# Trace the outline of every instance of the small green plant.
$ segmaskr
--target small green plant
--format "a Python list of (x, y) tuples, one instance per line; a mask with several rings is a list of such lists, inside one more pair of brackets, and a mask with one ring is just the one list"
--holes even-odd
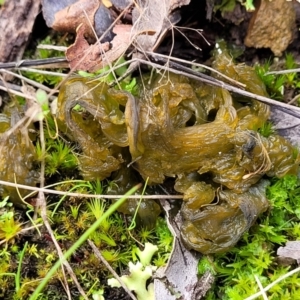
[[(298, 74), (299, 73), (293, 72), (281, 74), (280, 72), (271, 72), (272, 64), (270, 59), (263, 64), (255, 66), (256, 72), (262, 81), (265, 85), (268, 92), (271, 98), (278, 100), (283, 100), (286, 90), (299, 88), (300, 84)], [(296, 63), (293, 55), (288, 52), (285, 56), (284, 64), (283, 68), (287, 71), (297, 68), (297, 63)]]
[(258, 129), (258, 131), (262, 136), (267, 138), (271, 135), (275, 133), (275, 130), (273, 124), (270, 122), (268, 121), (264, 123), (262, 127)]
[(66, 177), (69, 171), (69, 173), (73, 172), (78, 166), (78, 160), (75, 153), (74, 147), (69, 144), (63, 140), (60, 136), (56, 137), (57, 135), (55, 122), (50, 114), (44, 115), (45, 119), (45, 124), (44, 128), (45, 138), (46, 151), (43, 153), (41, 145), (39, 141), (37, 141), (35, 147), (36, 151), (37, 161), (41, 161), (45, 160), (45, 175), (49, 176), (49, 177), (63, 172)]
[[(111, 67), (107, 66), (101, 69), (94, 73), (91, 73), (83, 71), (78, 71), (78, 74), (83, 77), (95, 77), (95, 78), (100, 76), (99, 81), (105, 82), (109, 84), (113, 83), (117, 78), (117, 77), (121, 77), (127, 73), (128, 67), (124, 65), (123, 65), (113, 71), (111, 71)], [(122, 79), (115, 87), (128, 92), (134, 95), (138, 95), (138, 87), (137, 83), (136, 78), (131, 78), (131, 74), (126, 77)], [(126, 61), (124, 57), (120, 57), (115, 63), (114, 61), (113, 67), (118, 67), (118, 65), (124, 64)]]
[(283, 98), (284, 92), (285, 76), (283, 75), (267, 74), (270, 70), (271, 65), (271, 61), (269, 60), (264, 63), (264, 64), (255, 66), (255, 70), (257, 74), (262, 81), (265, 85), (268, 93), (269, 93), (270, 97), (278, 100), (282, 100)]
[(253, 0), (223, 0), (219, 2), (218, 3), (218, 4), (214, 6), (214, 10), (216, 11), (220, 10), (222, 14), (226, 12), (230, 12), (234, 10), (235, 6), (239, 3), (245, 7), (247, 11), (254, 11), (255, 9), (255, 7), (253, 3)]
[(15, 220), (15, 215), (14, 210), (12, 207), (12, 203), (9, 202), (9, 197), (5, 197), (0, 203), (0, 238), (1, 243), (5, 241), (6, 242), (10, 241), (11, 240), (17, 236), (20, 232), (22, 228), (22, 224)]
[[(292, 72), (293, 73), (289, 73), (285, 74), (286, 84), (289, 87), (300, 87), (300, 83), (298, 81), (298, 73)], [(297, 68), (297, 64), (296, 63), (293, 55), (289, 53), (288, 52), (285, 56), (285, 67), (287, 70), (291, 70)]]
[(39, 162), (43, 159), (45, 159), (46, 168), (45, 169), (45, 173), (47, 176), (51, 176), (55, 174), (60, 172), (60, 170), (64, 171), (68, 170), (71, 171), (75, 169), (78, 165), (78, 161), (74, 153), (74, 149), (72, 148), (59, 138), (56, 140), (51, 140), (47, 146), (46, 153), (42, 153), (41, 147), (39, 142), (37, 142), (36, 147), (36, 151)]
[[(30, 79), (39, 83), (47, 85), (51, 87), (56, 86), (62, 79), (62, 77), (48, 74), (44, 74), (37, 72), (22, 71), (22, 75)], [(63, 53), (59, 51), (54, 50), (42, 49), (38, 49), (35, 51), (26, 51), (24, 56), (25, 58), (36, 59), (44, 59), (56, 57), (62, 57)], [(53, 37), (47, 36), (45, 39), (40, 41), (39, 44), (56, 45), (58, 44), (62, 46), (68, 46), (66, 42), (65, 41), (61, 41), (59, 36)], [(60, 69), (56, 72), (61, 73), (64, 71)]]

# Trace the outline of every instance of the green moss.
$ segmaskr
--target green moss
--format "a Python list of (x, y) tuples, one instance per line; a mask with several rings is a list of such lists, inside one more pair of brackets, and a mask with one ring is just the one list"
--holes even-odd
[(243, 5), (246, 9), (248, 11), (254, 11), (255, 9), (255, 7), (253, 3), (253, 0), (224, 0), (220, 1), (213, 1), (218, 3), (214, 6), (214, 10), (216, 11), (220, 10), (222, 14), (226, 12), (230, 12), (233, 11), (236, 5), (239, 4)]
[(262, 127), (258, 129), (258, 131), (262, 136), (267, 138), (276, 132), (275, 131), (275, 130), (272, 123), (267, 121), (267, 122), (264, 123)]
[[(285, 74), (280, 73), (281, 70), (277, 71), (278, 68), (287, 71), (297, 68), (298, 64), (297, 64), (293, 55), (287, 52), (285, 56), (283, 61), (280, 67), (277, 66), (278, 62), (274, 61), (268, 60), (263, 64), (257, 65), (255, 67), (256, 72), (262, 81), (265, 85), (268, 92), (271, 98), (282, 101), (284, 99), (285, 93), (287, 90), (299, 88), (300, 86), (299, 78), (298, 73), (294, 72), (283, 73)], [(293, 99), (288, 99), (289, 101)]]

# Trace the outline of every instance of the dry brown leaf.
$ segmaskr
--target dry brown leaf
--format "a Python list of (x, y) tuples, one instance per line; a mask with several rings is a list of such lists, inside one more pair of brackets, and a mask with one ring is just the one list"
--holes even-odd
[(66, 53), (66, 57), (69, 62), (70, 68), (74, 70), (82, 70), (86, 71), (90, 70), (94, 66), (101, 63), (101, 52), (109, 51), (109, 44), (108, 42), (101, 44), (90, 45), (87, 41), (84, 36), (85, 32), (85, 27), (81, 24), (78, 28), (76, 32), (77, 33), (75, 42), (67, 49)]
[(101, 4), (99, 0), (80, 0), (70, 5), (59, 11), (55, 14), (55, 18), (52, 26), (54, 30), (65, 32), (75, 32), (77, 27), (82, 23), (85, 29), (85, 34), (90, 35), (88, 36), (94, 37), (94, 34), (90, 25), (94, 26), (94, 17), (96, 12)]
[(77, 30), (77, 36), (74, 44), (69, 47), (66, 52), (66, 57), (69, 62), (70, 66), (73, 70), (81, 70), (93, 72), (98, 70), (118, 59), (121, 55), (122, 56), (129, 46), (131, 42), (131, 25), (116, 25), (113, 30), (116, 35), (111, 43), (97, 43), (93, 45), (89, 45), (84, 36), (85, 30), (84, 26), (80, 26)]
[(48, 26), (53, 28), (58, 31), (65, 32), (75, 32), (77, 27), (82, 23), (86, 29), (85, 35), (90, 41), (94, 42), (96, 39), (95, 32), (98, 38), (105, 34), (105, 39), (109, 40), (113, 38), (111, 31), (107, 32), (108, 27), (113, 23), (113, 18), (109, 9), (98, 0), (62, 0), (58, 1), (50, 0), (42, 0), (43, 15)]

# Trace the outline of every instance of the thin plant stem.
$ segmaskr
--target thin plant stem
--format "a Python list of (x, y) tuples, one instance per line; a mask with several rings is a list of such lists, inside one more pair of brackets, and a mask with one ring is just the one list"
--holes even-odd
[(262, 292), (262, 296), (264, 300), (268, 300), (268, 298), (265, 291), (264, 290), (262, 285), (257, 275), (254, 275), (256, 281), (261, 292)]
[(88, 240), (89, 245), (91, 246), (96, 256), (106, 267), (111, 273), (114, 277), (120, 284), (123, 288), (133, 300), (137, 300), (137, 299), (127, 287), (118, 275), (110, 265), (105, 259), (95, 245), (91, 240)]
[(258, 297), (263, 295), (263, 293), (267, 291), (273, 287), (281, 281), (296, 273), (300, 271), (300, 267), (297, 268), (287, 273), (280, 277), (276, 280), (264, 288), (263, 289), (262, 291), (258, 292), (247, 298), (244, 300), (252, 300), (258, 298)]
[(111, 205), (106, 212), (87, 229), (80, 237), (64, 254), (62, 258), (57, 261), (44, 278), (31, 296), (29, 300), (36, 300), (40, 293), (54, 274), (64, 261), (70, 257), (89, 237), (99, 226), (103, 221), (108, 218), (111, 214), (115, 212), (117, 208), (127, 200), (129, 196), (136, 192), (140, 188), (140, 184), (131, 189), (120, 199)]
[(24, 256), (28, 243), (27, 240), (24, 246), (22, 251), (21, 252), (19, 261), (17, 271), (15, 278), (15, 283), (16, 287), (15, 288), (17, 293), (20, 289), (20, 283), (21, 279), (20, 281), (21, 273), (21, 268)]

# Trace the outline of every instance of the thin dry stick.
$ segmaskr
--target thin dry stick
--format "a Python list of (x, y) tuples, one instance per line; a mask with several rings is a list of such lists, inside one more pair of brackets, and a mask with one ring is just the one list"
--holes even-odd
[(80, 286), (75, 275), (75, 273), (73, 277), (72, 274), (73, 272), (67, 261), (64, 260), (62, 251), (56, 239), (49, 223), (48, 220), (46, 209), (46, 201), (43, 192), (39, 192), (38, 201), (39, 199), (39, 205), (41, 209), (41, 216), (43, 220), (45, 226), (54, 244), (59, 256), (60, 260), (63, 262), (61, 266), (62, 271), (64, 280), (64, 283), (65, 289), (69, 299), (72, 299), (70, 292), (70, 291), (63, 266), (63, 265), (67, 268), (68, 272), (71, 276), (73, 280), (84, 299), (88, 300), (84, 292)]
[(263, 295), (264, 294), (262, 293), (267, 291), (277, 284), (281, 281), (294, 274), (300, 271), (300, 267), (297, 268), (291, 271), (280, 277), (272, 283), (267, 286), (264, 289), (263, 287), (263, 291), (258, 292), (247, 298), (244, 300), (252, 300), (258, 298), (258, 297)]
[(5, 88), (7, 87), (0, 86), (0, 90), (2, 90), (9, 93), (22, 97), (26, 99), (35, 100), (35, 98), (29, 95), (27, 95), (21, 92), (19, 92), (10, 88)]
[[(31, 190), (37, 192), (41, 192), (45, 193), (61, 195), (74, 197), (91, 198), (117, 199), (125, 196), (123, 195), (100, 195), (82, 194), (78, 193), (66, 192), (55, 190), (39, 187), (35, 187), (19, 184), (6, 181), (0, 180), (0, 184), (6, 186), (17, 187), (15, 188)], [(143, 195), (143, 199), (183, 199), (183, 195)], [(130, 195), (132, 196), (128, 196), (128, 199), (140, 199), (141, 195)]]
[(300, 69), (298, 68), (296, 69), (281, 70), (279, 71), (273, 71), (265, 73), (265, 75), (278, 74), (282, 74), (295, 73), (300, 72)]
[[(167, 67), (156, 63), (139, 58), (134, 58), (129, 61), (127, 61), (113, 68), (114, 69), (124, 66), (128, 64), (136, 61), (142, 64), (145, 64), (150, 66), (157, 70), (161, 69), (163, 70), (167, 70), (176, 74), (182, 75), (198, 81), (201, 81), (210, 85), (216, 86), (227, 90), (250, 98), (255, 99), (264, 103), (275, 106), (278, 109), (297, 118), (300, 118), (300, 107), (293, 106), (285, 103), (274, 100), (270, 98), (259, 95), (254, 94), (250, 92), (240, 89), (231, 85), (204, 74), (201, 74), (181, 65), (177, 64), (178, 69), (173, 68), (172, 65), (175, 63), (169, 62), (172, 67)], [(98, 78), (100, 78), (107, 75), (110, 71), (108, 71), (101, 74)], [(185, 70), (179, 70), (179, 68), (183, 69)], [(201, 77), (205, 75), (205, 78)], [(128, 74), (125, 75), (128, 76)]]
[[(44, 194), (41, 190), (38, 197), (39, 201), (39, 205), (41, 210), (41, 216), (51, 238), (55, 246), (61, 261), (64, 263), (61, 267), (65, 283), (65, 287), (67, 295), (70, 300), (72, 299), (65, 273), (63, 266), (65, 266), (69, 274), (73, 280), (78, 290), (85, 300), (88, 300), (88, 298), (78, 282), (77, 278), (68, 262), (64, 258), (63, 253), (56, 239), (48, 220), (47, 213), (46, 202)], [(39, 123), (40, 127), (40, 137), (41, 147), (43, 154), (45, 151), (45, 143), (43, 127), (43, 123), (42, 119)], [(44, 158), (41, 162), (40, 186), (43, 187), (44, 185), (45, 163)]]
[(105, 259), (100, 252), (93, 242), (90, 240), (88, 240), (88, 242), (97, 258), (103, 263), (112, 274), (114, 277), (120, 284), (123, 288), (133, 300), (137, 300), (137, 299), (133, 294), (127, 287), (123, 282), (122, 280), (110, 265)]
[(66, 51), (68, 47), (64, 46), (51, 45), (47, 44), (39, 44), (37, 47), (37, 49), (39, 49), (52, 50), (64, 52)]
[(257, 275), (254, 275), (256, 281), (258, 285), (260, 290), (262, 293), (263, 298), (264, 300), (268, 300), (268, 298), (264, 290), (263, 291), (263, 287)]
[[(298, 118), (300, 117), (300, 108), (298, 107), (292, 106), (285, 103), (279, 102), (266, 97), (254, 94), (240, 89), (225, 83), (219, 80), (215, 80), (215, 79), (211, 77), (211, 80), (205, 79), (200, 77), (198, 73), (190, 69), (188, 70), (194, 74), (192, 74), (182, 71), (160, 65), (143, 59), (137, 58), (133, 59), (114, 67), (112, 67), (110, 71), (105, 72), (98, 77), (99, 78), (104, 76), (111, 72), (111, 71), (126, 65), (135, 61), (143, 64), (147, 64), (151, 66), (156, 69), (160, 69), (167, 70), (171, 72), (189, 77), (196, 80), (204, 82), (208, 84), (217, 86), (228, 90), (229, 91), (237, 93), (257, 100), (274, 106), (283, 111)], [(8, 64), (12, 64), (13, 67), (17, 63), (6, 63), (4, 64), (0, 64), (0, 67), (5, 68), (9, 67)], [(35, 61), (26, 61), (26, 65), (31, 65), (35, 63)], [(43, 63), (40, 59), (38, 62), (39, 64)], [(70, 72), (68, 75), (64, 74), (60, 76), (69, 76)], [(22, 70), (24, 68), (18, 68)], [(0, 89), (4, 89), (1, 87), (0, 85)], [(65, 59), (61, 59), (62, 60), (66, 61)], [(154, 54), (157, 56), (159, 54)], [(59, 86), (63, 83), (61, 82)], [(189, 68), (184, 67), (185, 69)], [(183, 66), (179, 67), (183, 68)], [(175, 60), (174, 58), (171, 59)]]
[(292, 104), (297, 100), (300, 98), (300, 94), (297, 94), (296, 96), (292, 98), (293, 99), (289, 101), (288, 104)]
[(21, 67), (17, 67), (19, 68), (14, 68), (21, 71), (23, 71), (32, 72), (41, 74), (54, 76), (61, 77), (66, 77), (69, 75), (67, 74), (61, 73), (49, 71), (41, 70), (33, 68)]
[(19, 68), (23, 66), (23, 67), (34, 66), (37, 68), (51, 68), (54, 64), (57, 69), (58, 65), (60, 66), (58, 67), (65, 67), (67, 66), (63, 66), (67, 63), (67, 61), (65, 57), (56, 57), (54, 58), (43, 59), (27, 60), (23, 60), (15, 62), (1, 63), (0, 64), (0, 68), (11, 69)]
[(147, 54), (155, 59), (155, 58), (160, 57), (165, 59), (169, 59), (168, 58), (173, 61), (179, 62), (193, 66), (194, 66), (208, 70), (224, 78), (233, 84), (245, 89), (246, 85), (237, 81), (210, 67), (205, 65), (182, 59), (170, 56), (171, 57), (158, 53), (150, 52), (146, 51)]
[[(44, 90), (48, 92), (52, 90), (52, 89), (48, 87), (33, 80), (27, 78), (21, 75), (15, 73), (8, 70), (2, 69), (0, 69), (0, 72), (9, 74), (22, 80), (40, 89)], [(58, 93), (58, 90), (57, 91)]]

